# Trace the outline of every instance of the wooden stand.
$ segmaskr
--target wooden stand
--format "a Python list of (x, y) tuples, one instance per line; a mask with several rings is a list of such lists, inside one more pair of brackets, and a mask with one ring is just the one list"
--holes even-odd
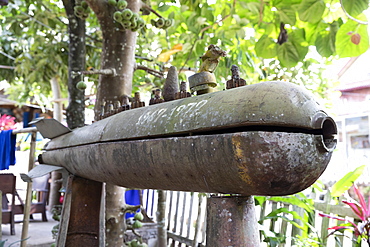
[(70, 247), (79, 247), (83, 243), (84, 246), (95, 247), (99, 247), (99, 236), (100, 226), (99, 221), (102, 187), (102, 183), (94, 181), (71, 175), (68, 179), (68, 183), (66, 191), (57, 243), (57, 247), (67, 246)]

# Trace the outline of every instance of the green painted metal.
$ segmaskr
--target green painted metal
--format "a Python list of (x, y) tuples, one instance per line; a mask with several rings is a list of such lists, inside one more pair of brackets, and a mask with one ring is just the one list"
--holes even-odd
[(150, 188), (155, 189), (239, 194), (244, 195), (284, 195), (296, 193), (306, 188), (316, 181), (325, 169), (329, 161), (336, 142), (333, 135), (337, 133), (335, 123), (323, 110), (308, 92), (293, 84), (284, 82), (267, 82), (193, 97), (126, 111), (53, 139), (47, 146), (40, 159), (40, 163), (62, 166), (73, 174), (89, 179), (131, 188)]
[(253, 131), (229, 134), (221, 134), (201, 136), (179, 137), (101, 143), (47, 151), (42, 154), (42, 163), (57, 165), (61, 165), (73, 174), (93, 180), (110, 183), (129, 188), (145, 188), (169, 190), (208, 192), (213, 193), (227, 193), (249, 195), (284, 195), (296, 193), (306, 188), (316, 181), (325, 169), (331, 157), (331, 152), (325, 151), (322, 147), (322, 137), (309, 134), (276, 132), (259, 132)]
[(286, 82), (263, 82), (257, 84), (236, 88), (225, 91), (206, 94), (195, 97), (181, 99), (122, 112), (83, 128), (79, 128), (68, 134), (53, 139), (46, 148), (46, 150), (97, 143), (101, 142), (171, 136), (186, 134), (195, 134), (199, 132), (219, 131), (236, 127), (257, 126), (266, 126), (310, 129), (322, 129), (320, 118), (329, 118), (323, 110), (308, 91), (294, 84)]

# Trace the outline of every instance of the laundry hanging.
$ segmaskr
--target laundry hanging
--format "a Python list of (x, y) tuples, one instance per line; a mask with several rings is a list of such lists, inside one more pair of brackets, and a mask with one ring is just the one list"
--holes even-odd
[(9, 165), (14, 165), (16, 162), (15, 156), (16, 144), (16, 135), (12, 135), (12, 130), (2, 130), (4, 131), (0, 131), (0, 170), (4, 170), (9, 169)]

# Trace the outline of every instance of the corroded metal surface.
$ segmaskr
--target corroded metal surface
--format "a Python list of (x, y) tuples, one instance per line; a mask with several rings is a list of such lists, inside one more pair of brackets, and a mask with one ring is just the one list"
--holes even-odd
[(207, 246), (231, 246), (256, 247), (260, 246), (259, 235), (259, 225), (256, 219), (256, 214), (254, 206), (254, 200), (252, 196), (240, 197), (229, 197), (211, 197), (207, 199), (207, 241)]
[(193, 75), (188, 78), (191, 92), (197, 92), (197, 95), (212, 92), (212, 88), (216, 87), (217, 85), (216, 76), (212, 73), (207, 71), (203, 71)]
[(142, 140), (108, 142), (46, 151), (42, 156), (43, 164), (61, 165), (74, 174), (97, 181), (106, 182), (126, 187), (145, 188), (222, 193), (232, 193), (246, 195), (284, 195), (296, 193), (310, 186), (324, 171), (330, 159), (334, 146), (325, 145), (322, 135), (295, 133), (255, 131), (237, 133), (165, 138)]
[(70, 146), (84, 145), (94, 143), (132, 139), (140, 139), (156, 137), (172, 136), (182, 134), (215, 131), (227, 128), (251, 126), (266, 126), (310, 129), (321, 129), (327, 115), (314, 99), (310, 93), (300, 87), (288, 82), (265, 82), (214, 93), (202, 95), (196, 97), (186, 98), (122, 112), (97, 122), (89, 126), (77, 129), (70, 133), (53, 139), (45, 149), (50, 150)]
[(125, 187), (240, 194), (245, 195), (284, 195), (296, 193), (310, 186), (324, 171), (329, 161), (336, 142), (333, 136), (337, 131), (334, 121), (327, 115), (308, 92), (293, 84), (284, 82), (268, 82), (231, 89), (226, 91), (177, 100), (122, 112), (115, 115), (51, 140), (41, 158), (40, 163), (62, 166), (73, 174), (96, 181), (106, 182)]
[(244, 79), (240, 78), (239, 71), (239, 67), (235, 65), (232, 65), (231, 69), (232, 73), (232, 78), (226, 82), (226, 89), (236, 88), (237, 87), (244, 86), (246, 85), (246, 81)]
[(99, 246), (99, 234), (100, 226), (99, 221), (100, 215), (99, 217), (102, 189), (102, 183), (70, 175), (67, 180), (62, 212), (59, 230), (56, 242), (56, 246), (66, 246), (70, 247), (87, 246), (95, 247)]

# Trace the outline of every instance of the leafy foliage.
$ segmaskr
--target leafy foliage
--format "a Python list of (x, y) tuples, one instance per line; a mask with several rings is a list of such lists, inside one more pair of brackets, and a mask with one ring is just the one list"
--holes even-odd
[[(224, 82), (230, 74), (229, 68), (233, 64), (239, 65), (243, 76), (249, 84), (263, 80), (288, 80), (307, 87), (323, 97), (326, 90), (329, 85), (321, 75), (324, 66), (336, 55), (343, 57), (363, 53), (368, 42), (366, 30), (366, 25), (360, 24), (356, 30), (362, 38), (359, 45), (348, 46), (351, 37), (339, 35), (348, 24), (355, 21), (347, 19), (342, 8), (338, 8), (339, 1), (306, 0), (270, 1), (260, 1), (246, 0), (237, 2), (219, 1), (215, 3), (196, 1), (181, 1), (181, 6), (177, 6), (167, 3), (159, 2), (156, 7), (164, 17), (175, 18), (175, 24), (167, 30), (159, 30), (149, 25), (147, 30), (141, 33), (138, 42), (142, 51), (148, 51), (154, 47), (158, 47), (152, 52), (154, 61), (147, 63), (147, 66), (160, 68), (167, 65), (156, 60), (156, 56), (178, 44), (183, 44), (183, 50), (173, 55), (171, 59), (167, 62), (179, 68), (197, 68), (199, 64), (199, 58), (204, 52), (208, 44), (216, 44), (228, 52), (228, 56), (222, 60), (220, 65), (216, 71), (216, 76)], [(282, 21), (285, 25), (288, 37), (287, 41), (278, 45), (277, 40), (280, 33), (279, 26)], [(310, 46), (314, 46), (321, 56), (329, 58), (320, 61), (307, 56)], [(273, 69), (266, 65), (267, 63), (274, 64)], [(149, 40), (156, 40), (153, 45)], [(297, 79), (296, 74), (302, 74)], [(367, 8), (359, 7), (362, 11)], [(317, 65), (323, 63), (322, 68)]]
[[(1, 75), (0, 80), (6, 80), (12, 84), (12, 87), (6, 92), (10, 94), (10, 98), (25, 103), (29, 103), (31, 98), (41, 105), (48, 103), (50, 104), (51, 92), (50, 80), (54, 77), (58, 78), (62, 89), (62, 97), (67, 97), (68, 55), (68, 38), (67, 21), (64, 10), (60, 2), (54, 1), (16, 1), (1, 9), (0, 21), (1, 25), (0, 30), (1, 34), (0, 41), (0, 65), (4, 65), (14, 67), (14, 69), (1, 69)], [(100, 55), (96, 47), (89, 43), (87, 44), (88, 58), (92, 67), (99, 63)], [(90, 40), (94, 40), (99, 34), (96, 30), (97, 21), (91, 20), (91, 24), (95, 25), (88, 33)]]
[[(255, 199), (256, 205), (263, 205), (265, 201), (272, 201), (280, 203), (281, 206), (259, 220), (259, 225), (260, 223), (262, 229), (261, 232), (263, 236), (263, 241), (267, 243), (272, 247), (277, 246), (286, 242), (287, 238), (284, 234), (278, 233), (266, 228), (263, 223), (265, 220), (269, 220), (276, 221), (280, 219), (291, 224), (292, 226), (302, 230), (302, 235), (299, 241), (303, 244), (304, 240), (302, 239), (305, 238), (307, 243), (309, 236), (308, 237), (309, 233), (313, 233), (310, 235), (317, 240), (309, 240), (311, 242), (320, 245), (320, 240), (317, 235), (317, 231), (315, 229), (312, 225), (311, 222), (315, 214), (314, 209), (314, 202), (302, 193), (299, 193), (295, 195), (285, 196), (278, 196), (270, 197), (256, 196)], [(293, 206), (297, 208), (303, 209), (303, 213), (301, 216), (296, 210), (289, 210), (287, 205)], [(296, 238), (296, 235), (291, 237)], [(285, 205), (286, 207), (282, 206)]]
[(357, 179), (363, 172), (366, 167), (366, 165), (363, 165), (346, 174), (345, 176), (336, 182), (333, 186), (331, 190), (331, 196), (334, 197), (338, 197), (340, 196), (346, 191), (350, 188)]
[(347, 204), (352, 210), (361, 220), (361, 222), (357, 224), (350, 220), (341, 217), (320, 213), (319, 215), (323, 217), (331, 218), (337, 220), (347, 222), (336, 226), (329, 228), (329, 230), (333, 230), (329, 235), (335, 234), (344, 230), (347, 229), (354, 231), (355, 235), (358, 238), (353, 241), (357, 243), (364, 239), (370, 247), (370, 195), (366, 203), (365, 198), (359, 189), (355, 186), (353, 186), (355, 192), (359, 200), (354, 202), (347, 201), (343, 201), (343, 203)]
[[(337, 48), (337, 52), (340, 57), (357, 56), (365, 52), (369, 47), (369, 39), (367, 31), (367, 26), (358, 23), (350, 19), (349, 21), (342, 25), (338, 31), (336, 37), (336, 41), (335, 45)], [(358, 37), (356, 41), (354, 37)]]
[[(264, 242), (273, 247), (286, 242), (287, 238), (284, 234), (278, 233), (268, 228), (263, 224), (265, 220), (270, 220), (275, 221), (280, 219), (291, 224), (292, 226), (302, 230), (301, 234), (296, 236), (291, 236), (294, 240), (294, 246), (324, 246), (324, 241), (320, 237), (314, 226), (315, 210), (314, 205), (314, 201), (301, 192), (294, 195), (286, 196), (276, 196), (272, 197), (260, 196), (255, 196), (255, 204), (263, 207), (267, 201), (273, 201), (278, 203), (279, 207), (260, 219), (261, 228), (261, 232)], [(335, 216), (331, 214), (319, 213), (320, 216), (335, 219), (345, 223), (329, 228), (332, 232), (329, 235), (339, 234), (341, 237), (344, 230), (349, 229), (354, 231), (356, 237), (355, 242), (360, 243), (362, 238), (369, 241), (370, 221), (370, 196), (367, 201), (356, 186), (354, 186), (355, 193), (359, 201), (342, 201), (351, 207), (353, 211), (362, 221), (358, 224), (341, 217)], [(334, 198), (339, 197), (353, 185), (355, 181), (363, 172), (365, 166), (360, 166), (347, 174), (336, 182), (330, 189), (330, 195)], [(318, 181), (308, 189), (313, 192), (322, 191), (323, 184)], [(290, 210), (288, 205), (292, 205), (297, 209), (301, 209), (303, 214), (299, 213), (295, 210)], [(341, 243), (339, 240), (339, 247)]]
[[(366, 25), (357, 21), (367, 22), (362, 12), (368, 7), (368, 0), (351, 1), (347, 0), (270, 0), (266, 1), (250, 0), (225, 0), (209, 1), (193, 0), (167, 1), (151, 0), (150, 5), (166, 20), (173, 20), (173, 25), (163, 29), (156, 24), (160, 18), (151, 14), (139, 16), (145, 21), (144, 27), (138, 31), (137, 48), (137, 63), (164, 72), (171, 65), (189, 71), (196, 71), (200, 64), (199, 58), (210, 44), (214, 44), (229, 52), (227, 57), (222, 59), (215, 73), (221, 84), (229, 78), (231, 64), (240, 66), (241, 75), (249, 84), (271, 79), (288, 80), (307, 87), (322, 97), (329, 84), (321, 76), (323, 66), (336, 57), (356, 56), (368, 50), (369, 43)], [(35, 1), (16, 1), (1, 9), (2, 35), (0, 39), (1, 51), (9, 56), (0, 55), (0, 64), (17, 67), (14, 71), (2, 69), (2, 77), (15, 85), (24, 84), (24, 88), (19, 88), (24, 102), (34, 89), (40, 88), (46, 98), (50, 96), (49, 78), (59, 76), (64, 92), (66, 87), (67, 67), (67, 19), (59, 1)], [(87, 29), (87, 65), (96, 69), (100, 68), (101, 32), (95, 16), (91, 14), (86, 17)], [(162, 80), (137, 70), (134, 75), (133, 89), (143, 91), (164, 85)], [(285, 42), (278, 43), (282, 23), (286, 34)], [(307, 55), (314, 49), (325, 59), (313, 58)], [(171, 48), (182, 45), (182, 49), (172, 53)], [(186, 80), (187, 74), (181, 73), (180, 80)], [(98, 76), (92, 74), (91, 80), (96, 81)], [(163, 60), (163, 54), (170, 54)], [(266, 64), (273, 64), (271, 68)]]
[[(30, 238), (29, 236), (28, 238), (20, 240), (13, 242), (8, 245), (10, 247), (16, 244), (17, 243), (24, 241)], [(4, 247), (7, 240), (0, 240), (0, 247)]]
[[(67, 41), (66, 36), (67, 31), (65, 23), (63, 21), (63, 9), (60, 9), (55, 3), (37, 4), (27, 1), (21, 4), (21, 2), (11, 3), (5, 8), (1, 10), (4, 17), (1, 21), (2, 23), (2, 34), (0, 41), (3, 53), (12, 56), (5, 59), (0, 55), (0, 63), (4, 65), (15, 66), (15, 71), (6, 71), (6, 79), (10, 82), (16, 84), (20, 82), (24, 85), (21, 91), (18, 91), (18, 100), (25, 102), (31, 96), (31, 92), (38, 88), (43, 88), (44, 94), (47, 97), (50, 90), (50, 79), (55, 76), (59, 76), (63, 82), (66, 78), (67, 58)], [(66, 89), (65, 85), (62, 89)]]
[(359, 0), (355, 1), (347, 0), (343, 0), (342, 2), (344, 7), (348, 13), (352, 16), (357, 16), (363, 12), (363, 10), (368, 8), (369, 6), (369, 2), (366, 0)]
[(299, 7), (298, 11), (300, 20), (307, 22), (316, 23), (321, 20), (321, 18), (326, 8), (325, 3), (323, 0), (303, 0), (299, 6)]

